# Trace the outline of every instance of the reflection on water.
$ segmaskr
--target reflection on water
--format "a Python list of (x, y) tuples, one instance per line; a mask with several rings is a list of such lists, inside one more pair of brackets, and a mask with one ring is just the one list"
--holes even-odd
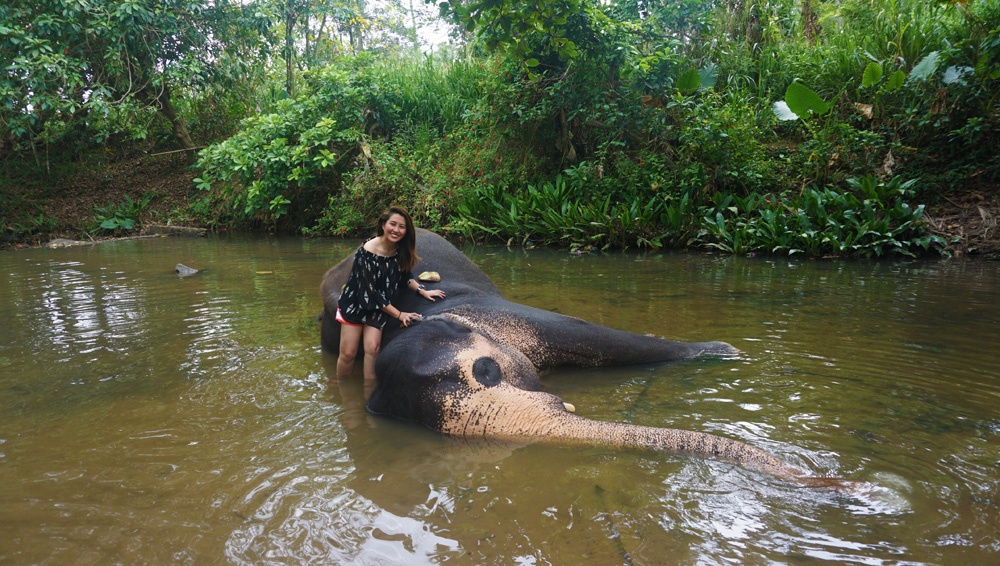
[[(0, 255), (0, 313), (5, 321), (0, 338), (0, 563), (154, 563), (561, 564), (577, 562), (651, 564), (809, 562), (991, 564), (1000, 550), (998, 496), (1000, 461), (999, 364), (1000, 275), (997, 264), (964, 262), (838, 262), (668, 254), (585, 255), (486, 248), (465, 250), (511, 299), (629, 330), (688, 340), (724, 339), (744, 350), (738, 359), (550, 373), (545, 385), (590, 418), (707, 431), (750, 442), (816, 474), (853, 479), (855, 488), (844, 492), (800, 488), (726, 463), (655, 454), (544, 445), (470, 444), (365, 413), (361, 379), (336, 380), (333, 358), (318, 349), (318, 283), (324, 269), (351, 251), (357, 242), (237, 238), (130, 242), (75, 249), (25, 251)], [(178, 261), (206, 271), (182, 280), (172, 270)]]

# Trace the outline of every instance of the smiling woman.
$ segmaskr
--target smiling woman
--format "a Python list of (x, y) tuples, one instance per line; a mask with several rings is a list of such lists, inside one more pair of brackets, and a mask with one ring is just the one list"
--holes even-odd
[(432, 302), (439, 298), (444, 298), (444, 292), (439, 290), (426, 291), (410, 274), (419, 258), (415, 249), (415, 228), (411, 217), (403, 208), (393, 206), (387, 209), (380, 217), (375, 238), (368, 240), (355, 251), (352, 268), (336, 302), (335, 319), (341, 324), (339, 354), (337, 368), (338, 376), (345, 377), (352, 374), (360, 340), (364, 349), (364, 374), (366, 381), (374, 382), (374, 363), (380, 349), (383, 330), (392, 319), (397, 319), (404, 328), (421, 316), (414, 312), (404, 312), (392, 305), (398, 290), (405, 287), (413, 291), (419, 296)]

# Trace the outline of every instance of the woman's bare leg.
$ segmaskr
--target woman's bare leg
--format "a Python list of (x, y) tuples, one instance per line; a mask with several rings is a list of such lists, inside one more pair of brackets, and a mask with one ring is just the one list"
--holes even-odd
[(363, 337), (364, 358), (363, 373), (366, 384), (374, 384), (375, 378), (374, 365), (380, 350), (382, 332), (380, 329), (366, 325), (364, 328)]
[(354, 365), (362, 335), (363, 327), (341, 324), (339, 352), (337, 363), (337, 378), (343, 378), (348, 377), (353, 373)]

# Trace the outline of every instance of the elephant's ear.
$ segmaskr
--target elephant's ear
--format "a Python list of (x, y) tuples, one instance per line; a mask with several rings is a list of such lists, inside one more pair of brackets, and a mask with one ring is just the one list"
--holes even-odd
[[(375, 372), (377, 377), (377, 384), (366, 405), (366, 409), (373, 414), (387, 416), (403, 420), (416, 421), (421, 421), (420, 408), (417, 402), (418, 397), (412, 389), (416, 384), (411, 384), (411, 389), (407, 389), (402, 386), (407, 377), (399, 373), (404, 370), (401, 363), (405, 358), (399, 356), (387, 355), (384, 349), (377, 360)], [(389, 344), (386, 350), (392, 347), (396, 342)]]
[(466, 327), (447, 320), (429, 319), (403, 331), (397, 338), (384, 346), (377, 359), (375, 369), (377, 384), (367, 404), (368, 411), (374, 414), (389, 416), (399, 419), (419, 422), (436, 429), (440, 419), (441, 403), (436, 399), (452, 386), (456, 372), (455, 355), (458, 350), (467, 345), (472, 331)]

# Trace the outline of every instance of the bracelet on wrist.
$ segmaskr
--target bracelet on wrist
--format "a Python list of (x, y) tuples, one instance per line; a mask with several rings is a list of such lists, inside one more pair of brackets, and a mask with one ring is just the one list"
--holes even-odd
[(418, 288), (414, 291), (417, 295), (421, 295), (421, 290), (422, 292), (425, 288), (425, 286), (421, 284), (418, 284)]

